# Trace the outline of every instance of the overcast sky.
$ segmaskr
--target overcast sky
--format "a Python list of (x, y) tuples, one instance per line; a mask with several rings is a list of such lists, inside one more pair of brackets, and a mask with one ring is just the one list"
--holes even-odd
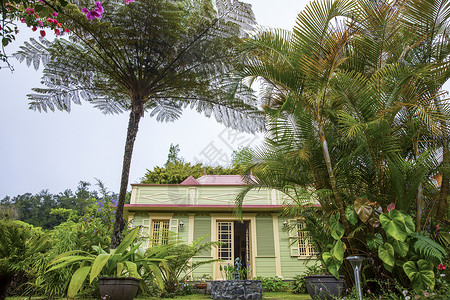
[[(52, 193), (59, 193), (69, 188), (75, 190), (79, 180), (95, 183), (95, 178), (102, 180), (111, 191), (119, 192), (121, 169), (128, 117), (127, 113), (120, 115), (106, 116), (85, 102), (82, 106), (73, 105), (72, 113), (60, 112), (40, 113), (29, 110), (26, 94), (31, 93), (31, 88), (39, 86), (41, 72), (11, 59), (15, 69), (13, 73), (6, 69), (0, 69), (1, 108), (0, 113), (0, 200), (7, 195), (12, 196), (29, 192), (34, 193), (47, 189)], [(180, 155), (190, 162), (201, 161), (213, 164), (224, 164), (231, 159), (231, 152), (240, 146), (249, 144), (254, 145), (262, 138), (230, 131), (222, 125), (195, 112), (185, 111), (182, 117), (173, 123), (158, 123), (147, 115), (141, 122), (133, 154), (129, 183), (138, 183), (146, 170), (165, 163), (169, 147), (171, 143), (180, 145)], [(283, 0), (243, 0), (252, 4), (259, 25), (292, 30), (297, 15), (309, 1)], [(37, 38), (38, 32), (33, 33), (30, 29), (24, 27), (18, 35), (16, 42), (6, 48), (9, 53), (13, 53), (24, 41), (33, 36)]]

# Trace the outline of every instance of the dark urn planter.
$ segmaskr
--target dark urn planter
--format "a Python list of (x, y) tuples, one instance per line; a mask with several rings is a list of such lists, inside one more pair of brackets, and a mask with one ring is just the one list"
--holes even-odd
[(133, 300), (138, 292), (140, 279), (132, 277), (99, 277), (99, 287), (100, 295), (102, 299), (111, 300)]
[(215, 300), (258, 300), (262, 299), (262, 282), (259, 280), (225, 280), (221, 281), (211, 281), (211, 298)]
[(336, 299), (340, 298), (342, 291), (344, 287), (344, 276), (341, 275), (339, 279), (337, 279), (332, 275), (312, 275), (308, 276), (305, 276), (305, 281), (307, 290), (312, 299), (325, 299), (329, 300)]

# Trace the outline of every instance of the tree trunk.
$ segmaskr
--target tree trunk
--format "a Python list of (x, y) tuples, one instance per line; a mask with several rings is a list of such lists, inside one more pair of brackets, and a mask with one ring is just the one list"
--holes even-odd
[(113, 249), (117, 248), (121, 241), (121, 235), (125, 225), (125, 221), (123, 218), (123, 212), (128, 184), (130, 167), (134, 145), (139, 126), (139, 123), (144, 111), (142, 101), (139, 100), (133, 101), (132, 108), (129, 119), (123, 162), (120, 189), (113, 230), (110, 247)]
[(442, 179), (438, 202), (436, 215), (435, 217), (437, 221), (442, 222), (447, 221), (448, 203), (449, 183), (449, 177), (448, 177), (450, 165), (450, 152), (448, 148), (448, 144), (445, 144), (443, 151), (443, 159), (442, 163), (443, 167), (443, 171), (441, 171), (442, 175)]
[(325, 161), (332, 189), (340, 215), (340, 219), (344, 226), (346, 235), (350, 234), (350, 226), (347, 219), (345, 215), (345, 209), (343, 201), (338, 191), (336, 181), (333, 170), (330, 157), (327, 143), (324, 132), (322, 127), (319, 128), (320, 141), (322, 145)]

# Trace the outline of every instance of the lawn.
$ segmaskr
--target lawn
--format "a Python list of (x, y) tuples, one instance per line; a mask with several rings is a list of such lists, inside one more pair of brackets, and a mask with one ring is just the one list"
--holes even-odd
[[(300, 300), (307, 300), (311, 299), (309, 295), (301, 294), (303, 295), (298, 295), (290, 293), (282, 292), (265, 292), (262, 299), (269, 300), (295, 300), (293, 299)], [(174, 298), (177, 299), (211, 299), (210, 295), (198, 294), (193, 295), (181, 296)], [(6, 300), (27, 300), (31, 298), (25, 297), (7, 297)], [(160, 300), (164, 298), (157, 297), (148, 297), (144, 298), (135, 298), (138, 300)], [(31, 299), (37, 300), (46, 299), (45, 297), (32, 297)], [(76, 298), (76, 300), (93, 300), (91, 299), (86, 299)], [(60, 300), (64, 300), (68, 298), (60, 298)]]

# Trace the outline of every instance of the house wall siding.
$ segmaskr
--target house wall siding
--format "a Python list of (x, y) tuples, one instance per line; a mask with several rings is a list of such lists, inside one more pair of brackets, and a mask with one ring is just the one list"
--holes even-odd
[(281, 263), (282, 277), (285, 279), (293, 279), (296, 275), (303, 274), (306, 270), (306, 266), (315, 264), (315, 259), (310, 259), (306, 258), (302, 259), (298, 259), (298, 257), (291, 257), (290, 253), (289, 242), (289, 235), (287, 231), (282, 229), (283, 227), (283, 219), (279, 217), (278, 221), (278, 225), (280, 229), (279, 232), (280, 249)]

